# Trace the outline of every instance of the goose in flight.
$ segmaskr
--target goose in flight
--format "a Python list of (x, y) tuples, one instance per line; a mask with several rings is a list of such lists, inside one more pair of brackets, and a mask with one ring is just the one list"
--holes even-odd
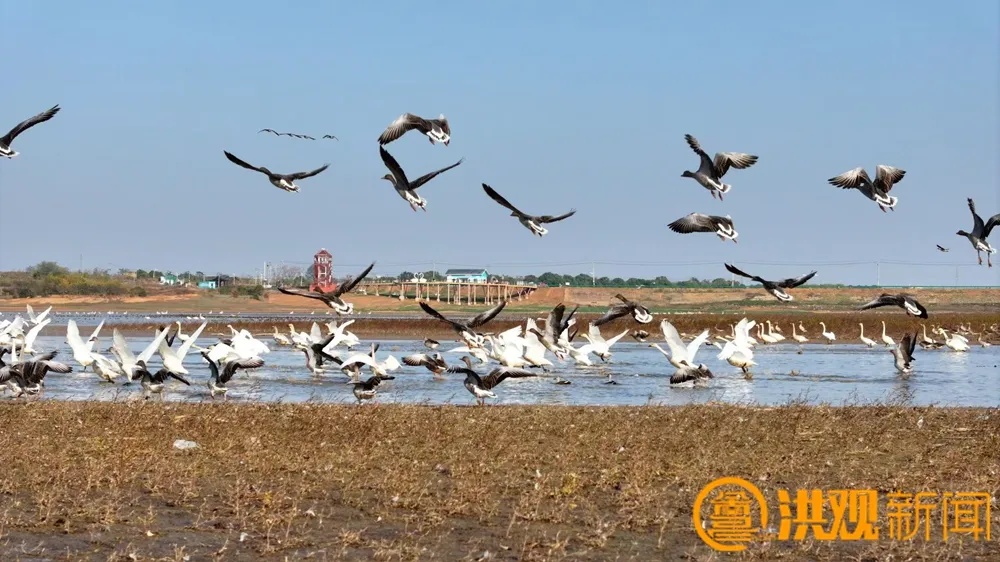
[(631, 333), (631, 337), (638, 342), (645, 343), (647, 338), (650, 336), (649, 332), (645, 330), (636, 330)]
[(938, 244), (936, 246), (938, 250), (945, 253), (950, 251), (949, 249), (942, 246)]
[(208, 363), (211, 372), (208, 384), (211, 398), (214, 399), (217, 394), (222, 394), (224, 399), (227, 399), (228, 388), (226, 385), (232, 378), (238, 369), (253, 369), (258, 368), (264, 365), (264, 360), (258, 357), (254, 357), (243, 359), (234, 359), (222, 362), (220, 371), (220, 363), (208, 357), (208, 352), (203, 350), (202, 355)]
[(424, 346), (429, 349), (434, 350), (440, 346), (440, 342), (431, 338), (426, 338), (423, 342)]
[(367, 380), (350, 380), (347, 384), (353, 384), (353, 393), (359, 404), (364, 400), (370, 400), (375, 398), (377, 394), (377, 388), (383, 380), (392, 380), (396, 377), (390, 376), (371, 375)]
[(439, 142), (447, 146), (450, 142), (450, 129), (448, 121), (442, 113), (437, 119), (425, 119), (410, 113), (404, 113), (391, 123), (381, 135), (378, 140), (380, 145), (388, 144), (399, 138), (409, 131), (415, 129), (427, 136), (432, 145)]
[(307, 342), (301, 341), (294, 344), (294, 347), (304, 352), (306, 359), (306, 365), (313, 376), (318, 376), (326, 372), (325, 364), (329, 362), (342, 366), (344, 362), (332, 352), (326, 350), (327, 345), (335, 338), (335, 334), (331, 334), (319, 342), (312, 342), (311, 340)]
[(74, 360), (76, 361), (85, 369), (94, 363), (93, 352), (93, 347), (97, 340), (98, 335), (104, 324), (103, 319), (85, 343), (80, 336), (79, 330), (75, 320), (71, 319), (67, 323), (67, 333), (66, 340), (72, 350)]
[(910, 295), (905, 293), (901, 293), (894, 295), (883, 293), (880, 296), (858, 308), (859, 311), (871, 309), (886, 306), (897, 306), (905, 310), (908, 315), (924, 319), (928, 318), (928, 310)]
[(588, 332), (582, 335), (589, 343), (591, 347), (591, 351), (596, 355), (604, 362), (608, 361), (612, 355), (610, 348), (629, 332), (628, 328), (610, 339), (605, 339), (601, 333), (600, 329), (591, 322), (588, 327)]
[(150, 372), (144, 363), (140, 363), (136, 373), (143, 389), (144, 398), (148, 400), (152, 394), (157, 394), (162, 398), (162, 393), (168, 378), (173, 378), (190, 386), (190, 382), (180, 374), (172, 372), (166, 368), (162, 368), (154, 373)]
[(578, 306), (567, 314), (565, 312), (565, 305), (560, 303), (550, 311), (546, 319), (544, 333), (539, 331), (533, 326), (529, 326), (525, 329), (538, 338), (540, 344), (546, 349), (550, 351), (561, 361), (565, 361), (568, 357), (569, 349), (569, 343), (572, 339), (568, 333), (570, 328), (576, 321), (573, 317), (577, 311)]
[(473, 329), (483, 326), (499, 314), (507, 304), (507, 301), (503, 301), (491, 308), (465, 321), (457, 321), (446, 317), (434, 309), (424, 301), (420, 301), (420, 306), (424, 312), (451, 326), (462, 338), (470, 347), (482, 347), (485, 343), (485, 337), (477, 332)]
[(626, 315), (631, 314), (638, 323), (643, 324), (648, 324), (654, 319), (648, 308), (640, 304), (630, 300), (620, 294), (614, 296), (622, 302), (612, 304), (607, 312), (601, 317), (593, 322), (593, 325), (600, 326), (604, 324)]
[(293, 295), (320, 300), (335, 311), (339, 315), (352, 314), (354, 310), (354, 305), (343, 300), (342, 296), (350, 292), (368, 275), (375, 265), (374, 261), (367, 268), (353, 279), (342, 284), (334, 290), (329, 292), (325, 292), (319, 289), (312, 291), (305, 289), (288, 289), (279, 287), (278, 290), (285, 294)]
[(482, 186), (489, 197), (502, 206), (511, 211), (511, 216), (517, 217), (520, 223), (533, 234), (541, 237), (548, 233), (548, 230), (542, 225), (563, 220), (574, 215), (577, 210), (574, 209), (562, 215), (554, 216), (547, 215), (537, 216), (528, 215), (519, 210), (491, 187), (483, 182)]
[(257, 133), (266, 132), (272, 133), (277, 136), (289, 136), (295, 138), (310, 140), (316, 140), (315, 138), (307, 135), (298, 134), (294, 133), (286, 132), (278, 132), (270, 128), (266, 128), (259, 131)]
[(728, 215), (724, 216), (719, 216), (707, 215), (699, 213), (692, 213), (669, 224), (668, 226), (672, 231), (683, 234), (699, 232), (706, 232), (715, 233), (722, 241), (731, 240), (735, 243), (738, 243), (738, 234), (735, 230), (732, 218)]
[(63, 363), (54, 361), (57, 352), (53, 351), (26, 361), (19, 358), (12, 346), (10, 365), (3, 365), (0, 360), (0, 383), (6, 384), (6, 388), (12, 391), (15, 398), (25, 394), (34, 395), (39, 393), (43, 385), (43, 380), (48, 371), (64, 374), (72, 372), (72, 367)]
[(258, 167), (251, 165), (235, 156), (227, 151), (224, 151), (225, 156), (233, 163), (247, 169), (257, 171), (268, 176), (268, 178), (271, 184), (287, 192), (299, 192), (300, 188), (294, 183), (295, 181), (315, 176), (328, 168), (329, 164), (325, 164), (319, 168), (308, 172), (302, 172), (287, 174), (278, 174), (271, 171), (265, 167)]
[(194, 332), (190, 334), (189, 338), (180, 345), (176, 351), (172, 348), (167, 346), (165, 341), (161, 341), (158, 350), (162, 360), (163, 367), (173, 375), (185, 375), (190, 374), (183, 365), (183, 361), (189, 351), (207, 325), (207, 321), (201, 324)]
[(888, 194), (895, 184), (902, 180), (907, 171), (895, 167), (879, 164), (876, 168), (876, 177), (873, 183), (864, 168), (859, 167), (827, 180), (830, 184), (845, 189), (855, 188), (868, 198), (876, 202), (883, 213), (888, 209), (894, 209), (897, 202), (897, 198)]
[(383, 361), (379, 361), (375, 359), (375, 354), (379, 346), (376, 342), (372, 344), (371, 352), (367, 354), (359, 353), (352, 355), (343, 361), (341, 368), (345, 372), (359, 369), (361, 365), (367, 365), (373, 374), (384, 379), (389, 377), (388, 373), (399, 369), (401, 365), (394, 355), (390, 355)]
[(426, 174), (411, 182), (407, 178), (404, 171), (392, 155), (380, 146), (379, 151), (383, 162), (391, 173), (384, 175), (382, 179), (390, 181), (397, 192), (403, 199), (409, 203), (414, 212), (418, 207), (426, 211), (427, 200), (416, 194), (417, 189), (438, 175), (458, 166), (464, 162), (464, 157), (454, 164)]
[(968, 205), (973, 216), (974, 226), (971, 233), (963, 230), (958, 230), (957, 235), (965, 236), (977, 251), (978, 263), (982, 265), (981, 251), (986, 253), (988, 266), (992, 268), (991, 255), (997, 252), (986, 240), (992, 230), (1000, 221), (1000, 214), (993, 215), (989, 220), (984, 223), (983, 219), (976, 213), (975, 206), (973, 199), (967, 198)]
[(32, 324), (36, 325), (42, 322), (48, 316), (52, 309), (52, 306), (50, 306), (46, 309), (40, 313), (36, 314), (30, 304), (26, 305), (26, 309), (28, 316), (29, 320)]
[(402, 362), (409, 366), (420, 367), (424, 367), (435, 375), (440, 375), (446, 371), (448, 366), (440, 353), (429, 354), (421, 353), (408, 355), (403, 357)]
[(40, 123), (47, 121), (61, 110), (58, 104), (49, 109), (23, 121), (12, 128), (7, 134), (0, 138), (0, 155), (10, 159), (15, 158), (19, 153), (13, 150), (11, 145), (16, 137), (26, 130)]
[(491, 390), (508, 378), (523, 378), (536, 376), (536, 374), (526, 369), (502, 367), (497, 367), (490, 371), (488, 375), (482, 377), (471, 368), (471, 359), (464, 355), (462, 359), (465, 363), (466, 367), (453, 366), (448, 368), (448, 372), (466, 374), (464, 384), (467, 389), (476, 399), (479, 405), (485, 405), (485, 398), (496, 398), (496, 394)]
[(704, 363), (698, 365), (694, 362), (697, 352), (707, 339), (709, 334), (708, 330), (704, 330), (701, 334), (685, 346), (683, 341), (676, 329), (670, 322), (663, 320), (660, 326), (667, 344), (670, 349), (669, 353), (657, 344), (648, 344), (662, 353), (676, 369), (675, 373), (670, 377), (670, 384), (675, 384), (707, 378), (713, 378), (713, 374)]
[(696, 172), (684, 171), (682, 177), (695, 179), (701, 185), (710, 191), (713, 197), (722, 200), (724, 194), (729, 192), (731, 185), (723, 183), (722, 178), (730, 168), (741, 169), (749, 168), (758, 161), (758, 156), (744, 153), (728, 152), (717, 152), (713, 160), (703, 149), (697, 139), (690, 134), (686, 134), (684, 138), (692, 149), (700, 158), (700, 166)]
[(913, 356), (917, 339), (916, 333), (912, 334), (905, 334), (902, 338), (900, 343), (889, 350), (894, 356), (894, 363), (897, 370), (906, 376), (912, 372), (911, 362), (914, 361)]
[(751, 279), (762, 284), (764, 289), (771, 294), (776, 297), (779, 301), (786, 302), (794, 300), (792, 296), (786, 293), (784, 289), (789, 289), (797, 287), (805, 283), (813, 277), (817, 272), (813, 271), (807, 274), (797, 278), (792, 278), (776, 281), (770, 281), (757, 276), (750, 275), (730, 264), (724, 264), (727, 270), (734, 274)]
[(141, 378), (138, 374), (141, 365), (147, 364), (153, 355), (159, 348), (161, 342), (165, 342), (169, 331), (165, 328), (160, 329), (156, 334), (150, 344), (137, 356), (133, 354), (128, 344), (126, 339), (116, 327), (113, 331), (112, 346), (112, 352), (117, 358), (125, 375), (129, 382)]

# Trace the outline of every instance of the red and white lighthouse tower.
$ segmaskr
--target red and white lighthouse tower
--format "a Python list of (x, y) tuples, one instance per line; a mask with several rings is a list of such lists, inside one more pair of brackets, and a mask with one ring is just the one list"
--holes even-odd
[(336, 284), (333, 279), (332, 266), (332, 255), (324, 248), (314, 255), (313, 274), (313, 279), (309, 290), (320, 290), (326, 292), (331, 291), (336, 289)]

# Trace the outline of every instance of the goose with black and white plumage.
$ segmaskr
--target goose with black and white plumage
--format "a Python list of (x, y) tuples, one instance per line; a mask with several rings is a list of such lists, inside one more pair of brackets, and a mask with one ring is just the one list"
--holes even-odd
[(514, 207), (510, 202), (488, 185), (483, 182), (482, 186), (487, 195), (497, 203), (511, 211), (511, 216), (516, 217), (522, 225), (526, 228), (534, 235), (541, 237), (545, 236), (549, 231), (542, 225), (560, 221), (570, 217), (576, 213), (576, 209), (572, 209), (568, 212), (564, 214), (555, 216), (547, 215), (535, 216), (527, 214)]
[(144, 398), (148, 400), (152, 394), (157, 394), (162, 398), (162, 393), (165, 388), (165, 384), (168, 378), (173, 378), (190, 386), (190, 382), (184, 377), (165, 368), (162, 368), (154, 373), (150, 372), (145, 364), (141, 362), (136, 368), (136, 373), (143, 389)]
[(749, 278), (762, 284), (764, 289), (781, 301), (786, 303), (795, 299), (784, 290), (797, 287), (805, 283), (815, 275), (818, 271), (813, 271), (800, 277), (774, 281), (767, 280), (760, 277), (746, 273), (730, 264), (724, 264), (727, 270), (732, 273), (744, 277)]
[(910, 295), (905, 293), (901, 293), (894, 295), (883, 292), (880, 296), (858, 308), (859, 311), (871, 309), (886, 306), (897, 306), (903, 309), (908, 315), (920, 318), (928, 318), (928, 310)]
[(423, 342), (424, 346), (429, 349), (434, 350), (440, 346), (440, 342), (431, 338), (426, 338)]
[(631, 333), (631, 337), (638, 342), (645, 343), (647, 338), (650, 336), (649, 332), (645, 330), (635, 330)]
[(299, 186), (295, 184), (295, 181), (315, 176), (324, 171), (328, 168), (329, 164), (325, 164), (319, 168), (311, 171), (286, 174), (279, 174), (271, 171), (267, 168), (254, 166), (240, 159), (227, 151), (224, 151), (225, 156), (233, 163), (247, 169), (259, 172), (267, 176), (271, 184), (287, 192), (293, 192), (298, 193), (300, 190)]
[(220, 364), (208, 357), (208, 352), (203, 350), (202, 355), (208, 363), (211, 372), (209, 380), (207, 384), (210, 391), (211, 398), (214, 399), (217, 394), (222, 394), (224, 399), (227, 399), (228, 388), (226, 385), (232, 378), (238, 369), (253, 369), (258, 368), (264, 365), (263, 359), (256, 357), (229, 360), (222, 363), (220, 373)]
[(507, 301), (503, 301), (491, 308), (465, 321), (459, 321), (448, 318), (434, 309), (425, 302), (421, 301), (419, 304), (422, 310), (429, 315), (447, 324), (467, 343), (469, 347), (483, 347), (485, 343), (485, 336), (475, 331), (475, 329), (483, 326), (499, 314), (507, 304)]
[(523, 378), (536, 376), (536, 374), (526, 369), (502, 367), (497, 367), (490, 371), (488, 375), (482, 377), (472, 369), (471, 359), (463, 355), (462, 360), (466, 365), (465, 367), (453, 366), (448, 368), (448, 372), (465, 374), (464, 386), (476, 398), (478, 405), (485, 405), (485, 398), (496, 398), (496, 394), (491, 390), (508, 378)]
[(895, 184), (902, 180), (907, 171), (895, 167), (879, 164), (876, 168), (876, 177), (873, 183), (868, 174), (863, 168), (859, 167), (829, 179), (828, 182), (833, 185), (845, 189), (853, 188), (858, 190), (869, 199), (876, 202), (882, 211), (895, 208), (898, 198), (888, 194)]
[(19, 123), (10, 130), (7, 134), (0, 138), (0, 155), (10, 159), (16, 157), (19, 153), (11, 147), (12, 143), (16, 137), (28, 129), (38, 124), (49, 120), (61, 109), (58, 104), (51, 108), (27, 119)]
[(376, 262), (372, 262), (367, 268), (353, 279), (338, 286), (335, 290), (327, 292), (318, 289), (314, 291), (306, 289), (288, 289), (281, 287), (278, 288), (279, 292), (286, 294), (315, 299), (321, 301), (331, 308), (339, 315), (352, 314), (354, 310), (354, 305), (342, 299), (343, 295), (347, 294), (351, 291), (370, 273)]
[(722, 178), (730, 168), (741, 169), (749, 168), (758, 161), (758, 156), (746, 153), (728, 152), (717, 152), (713, 160), (703, 149), (697, 139), (690, 134), (686, 134), (684, 138), (692, 149), (700, 158), (700, 166), (696, 172), (684, 171), (682, 177), (695, 179), (699, 184), (708, 189), (714, 198), (723, 199), (723, 195), (729, 192), (732, 186), (723, 182)]
[(893, 346), (889, 351), (893, 354), (895, 367), (902, 374), (907, 375), (912, 372), (913, 353), (915, 349), (917, 338), (917, 333), (911, 334), (905, 334), (898, 345)]
[(394, 376), (385, 376), (373, 375), (365, 380), (352, 380), (347, 383), (353, 385), (353, 393), (359, 405), (364, 400), (373, 400), (377, 395), (377, 388), (383, 380), (394, 380)]
[(378, 140), (380, 145), (384, 145), (393, 142), (409, 131), (415, 129), (427, 136), (431, 144), (441, 143), (447, 146), (450, 142), (450, 128), (447, 118), (442, 114), (436, 119), (425, 119), (411, 113), (404, 113), (391, 123), (381, 135)]
[(389, 170), (389, 174), (384, 175), (382, 179), (389, 181), (397, 192), (411, 207), (414, 212), (419, 208), (426, 212), (427, 200), (416, 194), (416, 190), (438, 175), (458, 166), (464, 162), (464, 157), (454, 164), (426, 174), (411, 182), (407, 178), (404, 171), (393, 156), (380, 146), (379, 150), (382, 161)]
[(692, 213), (671, 223), (668, 226), (672, 231), (684, 234), (700, 232), (716, 233), (722, 241), (731, 240), (735, 243), (738, 243), (738, 234), (735, 230), (733, 220), (729, 215), (723, 216), (716, 216), (699, 213)]
[(625, 297), (619, 293), (614, 296), (622, 302), (612, 304), (608, 311), (601, 317), (592, 323), (596, 326), (600, 326), (604, 324), (626, 315), (631, 314), (636, 321), (641, 324), (647, 324), (653, 321), (653, 317), (649, 309), (644, 306)]
[(402, 362), (409, 366), (420, 367), (424, 367), (431, 372), (437, 377), (446, 371), (448, 366), (440, 353), (429, 354), (421, 353), (408, 355), (403, 357)]
[(44, 385), (44, 377), (49, 371), (64, 374), (72, 372), (72, 366), (54, 360), (58, 352), (54, 350), (27, 360), (20, 359), (16, 347), (11, 345), (11, 362), (8, 366), (0, 359), (0, 384), (6, 384), (5, 388), (11, 390), (15, 398), (24, 394), (35, 395), (39, 393)]
[(986, 252), (988, 266), (992, 268), (991, 255), (997, 252), (986, 240), (994, 227), (1000, 223), (1000, 214), (993, 215), (986, 223), (976, 212), (973, 199), (967, 198), (968, 206), (973, 216), (974, 226), (971, 233), (960, 229), (956, 234), (966, 237), (977, 251), (978, 264), (982, 266), (982, 260), (981, 253)]
[(949, 249), (942, 246), (938, 244), (936, 246), (938, 250), (944, 253), (946, 253), (950, 251)]

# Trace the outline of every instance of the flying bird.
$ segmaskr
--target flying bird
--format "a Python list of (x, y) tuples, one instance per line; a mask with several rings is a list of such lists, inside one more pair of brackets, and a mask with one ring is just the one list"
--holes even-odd
[(949, 252), (949, 249), (942, 246), (938, 244), (937, 246), (936, 244), (937, 249), (942, 252)]
[(466, 363), (466, 367), (453, 366), (448, 368), (448, 372), (466, 374), (464, 384), (468, 391), (475, 396), (480, 405), (484, 404), (486, 398), (496, 398), (496, 394), (491, 390), (508, 378), (516, 378), (535, 377), (535, 373), (524, 369), (501, 367), (494, 368), (488, 375), (482, 377), (471, 368), (471, 359), (465, 356), (461, 359)]
[(548, 233), (548, 230), (541, 225), (563, 220), (574, 215), (577, 210), (574, 209), (562, 215), (554, 216), (546, 215), (538, 216), (534, 216), (523, 213), (514, 206), (487, 184), (483, 183), (482, 186), (490, 198), (511, 211), (511, 216), (517, 217), (520, 223), (528, 229), (533, 234), (541, 237)]
[(295, 138), (310, 140), (316, 140), (315, 138), (307, 135), (285, 132), (278, 132), (274, 130), (269, 128), (265, 128), (257, 132), (259, 133), (264, 132), (269, 132), (274, 134), (278, 136), (289, 136)]
[(11, 148), (11, 144), (17, 136), (26, 130), (38, 124), (46, 121), (52, 118), (61, 109), (58, 104), (47, 110), (23, 121), (12, 128), (7, 134), (0, 138), (0, 155), (5, 157), (11, 159), (20, 154)]
[(258, 368), (264, 365), (264, 361), (259, 357), (253, 357), (242, 359), (231, 359), (222, 363), (222, 370), (220, 374), (219, 362), (209, 358), (207, 352), (202, 352), (203, 356), (209, 365), (210, 371), (210, 377), (208, 383), (211, 398), (215, 398), (216, 394), (222, 394), (225, 400), (227, 397), (228, 388), (226, 385), (232, 378), (238, 369), (253, 369)]
[(635, 320), (641, 324), (649, 324), (653, 319), (649, 309), (640, 304), (630, 300), (619, 293), (614, 296), (622, 302), (612, 304), (608, 311), (601, 317), (593, 322), (593, 326), (600, 326), (628, 314), (632, 314)]
[(442, 114), (436, 119), (425, 119), (410, 113), (404, 113), (391, 123), (381, 135), (378, 140), (380, 145), (388, 144), (399, 138), (409, 131), (415, 129), (426, 135), (432, 144), (439, 142), (447, 146), (450, 142), (450, 129), (447, 118)]
[(339, 140), (336, 136), (327, 134), (325, 134), (320, 138), (323, 139), (328, 139)]
[(483, 326), (499, 314), (507, 304), (507, 301), (503, 301), (491, 308), (465, 321), (460, 321), (449, 319), (434, 309), (423, 300), (419, 304), (424, 312), (448, 324), (469, 344), (480, 348), (485, 342), (485, 337), (477, 332), (473, 329)]
[(786, 302), (794, 300), (792, 296), (786, 293), (784, 289), (789, 289), (797, 287), (805, 283), (814, 276), (818, 272), (814, 271), (797, 278), (792, 278), (776, 281), (772, 281), (766, 280), (758, 276), (753, 276), (744, 272), (732, 265), (728, 264), (724, 264), (727, 270), (736, 275), (749, 278), (762, 284), (764, 289), (771, 294), (776, 297), (779, 301)]
[(380, 146), (380, 155), (385, 165), (391, 173), (385, 175), (382, 179), (390, 181), (399, 195), (410, 204), (414, 213), (418, 207), (426, 211), (427, 200), (416, 194), (416, 189), (425, 184), (438, 175), (455, 167), (464, 162), (464, 157), (452, 165), (424, 175), (411, 182), (407, 178), (404, 171), (392, 155)]
[(384, 376), (374, 375), (365, 380), (353, 380), (346, 383), (354, 385), (353, 393), (360, 405), (363, 400), (374, 399), (377, 393), (377, 388), (383, 380), (392, 380), (396, 377), (390, 376)]
[(332, 291), (326, 292), (320, 290), (312, 291), (304, 289), (288, 289), (279, 287), (278, 290), (285, 294), (300, 296), (320, 300), (335, 311), (339, 315), (352, 314), (354, 310), (354, 304), (343, 301), (342, 297), (351, 291), (368, 275), (375, 265), (374, 261), (367, 268), (353, 279), (342, 284)]
[(448, 366), (440, 353), (428, 354), (419, 353), (405, 356), (401, 359), (405, 365), (417, 367), (422, 366), (436, 375), (439, 375), (447, 370)]
[(880, 164), (876, 168), (876, 181), (872, 182), (869, 175), (863, 168), (859, 167), (827, 180), (830, 184), (845, 189), (855, 188), (868, 198), (876, 202), (883, 213), (888, 209), (894, 209), (898, 198), (889, 195), (889, 192), (895, 184), (901, 181), (907, 171), (894, 167)]
[(717, 234), (721, 240), (732, 240), (735, 244), (737, 241), (738, 234), (735, 230), (732, 218), (728, 215), (724, 216), (719, 216), (707, 215), (699, 213), (692, 213), (669, 224), (668, 227), (675, 232), (685, 234), (699, 232), (709, 232)]
[(321, 167), (312, 171), (287, 174), (279, 174), (272, 172), (267, 167), (256, 167), (249, 164), (235, 156), (227, 151), (224, 151), (225, 156), (232, 162), (244, 168), (262, 173), (268, 176), (268, 178), (272, 185), (288, 192), (299, 192), (299, 187), (293, 182), (314, 176), (322, 172), (328, 168), (329, 164), (325, 164)]
[(917, 339), (916, 333), (912, 334), (905, 334), (902, 338), (900, 342), (889, 350), (893, 355), (895, 359), (894, 363), (897, 370), (906, 375), (910, 374), (912, 371), (911, 363), (914, 361), (913, 356)]
[(636, 330), (631, 333), (631, 337), (637, 341), (641, 343), (645, 343), (647, 339), (650, 335), (648, 331), (644, 330)]
[(928, 312), (926, 308), (917, 301), (911, 295), (904, 293), (893, 295), (884, 292), (880, 296), (858, 308), (859, 311), (871, 309), (886, 306), (897, 306), (905, 310), (908, 315), (920, 318), (928, 318)]
[(971, 233), (960, 230), (955, 234), (966, 237), (977, 251), (978, 264), (982, 266), (982, 261), (981, 252), (986, 252), (988, 266), (992, 268), (991, 255), (997, 252), (986, 240), (992, 230), (1000, 221), (1000, 214), (996, 214), (984, 223), (983, 219), (976, 213), (975, 206), (973, 199), (967, 198), (968, 205), (973, 216), (974, 226)]
[(690, 134), (686, 134), (684, 138), (692, 149), (700, 158), (700, 166), (696, 172), (684, 171), (681, 177), (692, 178), (711, 192), (713, 198), (717, 197), (721, 202), (724, 194), (729, 192), (731, 185), (723, 183), (722, 178), (731, 167), (737, 169), (745, 169), (750, 167), (758, 161), (758, 156), (744, 153), (728, 152), (717, 152), (713, 160), (703, 149), (697, 139)]

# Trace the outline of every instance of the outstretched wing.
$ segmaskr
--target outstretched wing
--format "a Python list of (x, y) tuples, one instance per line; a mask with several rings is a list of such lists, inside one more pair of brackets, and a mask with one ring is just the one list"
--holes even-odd
[(534, 372), (523, 369), (500, 367), (494, 369), (486, 376), (480, 378), (480, 387), (485, 390), (489, 390), (495, 387), (507, 378), (523, 378), (537, 376)]
[(719, 178), (723, 177), (730, 167), (737, 169), (745, 169), (757, 162), (759, 156), (744, 153), (726, 152), (720, 152), (715, 155), (714, 164)]
[(759, 276), (751, 275), (741, 270), (730, 264), (724, 264), (726, 269), (730, 272), (737, 275), (748, 278), (761, 283), (766, 281)]
[(327, 302), (328, 299), (323, 294), (313, 291), (298, 289), (290, 289), (279, 287), (278, 291), (284, 294), (292, 295), (315, 299)]
[(257, 167), (250, 164), (240, 159), (227, 151), (224, 151), (225, 156), (232, 162), (244, 168), (260, 172), (266, 174), (270, 174), (269, 170), (263, 167)]
[(380, 145), (380, 155), (383, 162), (395, 179), (398, 186), (403, 189), (409, 189), (409, 182), (406, 177), (405, 173), (395, 158), (382, 147)]
[(883, 294), (873, 300), (856, 309), (860, 311), (886, 306), (897, 306), (902, 303), (902, 299), (892, 295), (887, 294)]
[(709, 216), (701, 213), (691, 213), (688, 215), (676, 220), (668, 225), (669, 229), (675, 232), (680, 233), (711, 232), (716, 230), (713, 222)]
[(906, 172), (901, 169), (885, 165), (878, 165), (876, 169), (876, 175), (874, 183), (877, 188), (886, 193), (890, 191), (894, 185), (900, 181), (904, 176)]
[(832, 185), (846, 189), (851, 188), (857, 188), (872, 182), (864, 168), (859, 167), (829, 179), (828, 182)]
[(557, 222), (563, 220), (572, 216), (577, 212), (573, 209), (567, 213), (560, 215), (556, 216), (544, 215), (537, 218), (539, 222), (544, 223), (552, 223)]
[(462, 331), (465, 327), (461, 324), (449, 319), (434, 309), (428, 304), (422, 301), (419, 304), (422, 310), (426, 313), (450, 325), (454, 328)]
[(593, 326), (600, 326), (610, 322), (623, 316), (628, 315), (631, 311), (632, 306), (623, 304), (616, 304), (611, 306), (605, 314), (593, 322)]
[(9, 146), (14, 139), (22, 132), (38, 124), (50, 119), (61, 110), (58, 104), (47, 110), (21, 122), (11, 129), (7, 134), (0, 138), (0, 142)]
[(469, 319), (468, 326), (474, 328), (484, 325), (498, 315), (504, 308), (507, 304), (506, 299), (497, 305)]
[(410, 130), (420, 125), (429, 129), (430, 125), (423, 119), (410, 113), (404, 113), (391, 123), (381, 135), (378, 140), (380, 145), (384, 145), (394, 141)]
[(510, 210), (520, 217), (527, 216), (515, 207), (507, 200), (487, 184), (483, 183), (482, 186), (487, 195), (496, 202)]
[(359, 274), (352, 280), (339, 286), (334, 293), (338, 297), (351, 291), (368, 275), (376, 263), (372, 262), (364, 271)]
[(316, 175), (322, 172), (328, 168), (329, 164), (326, 164), (312, 171), (304, 172), (300, 172), (286, 175), (286, 177), (293, 180), (298, 180), (308, 178)]
[(790, 278), (782, 280), (775, 284), (779, 286), (779, 287), (787, 289), (797, 287), (803, 284), (813, 277), (818, 271), (813, 271), (805, 275), (795, 278)]
[(410, 189), (415, 190), (429, 181), (438, 175), (458, 166), (464, 162), (464, 157), (454, 164), (430, 173), (424, 175), (418, 178), (409, 185)]
[(981, 239), (985, 240), (989, 235), (993, 228), (998, 224), (1000, 224), (1000, 214), (996, 214), (988, 219), (985, 224), (983, 229), (983, 233)]

